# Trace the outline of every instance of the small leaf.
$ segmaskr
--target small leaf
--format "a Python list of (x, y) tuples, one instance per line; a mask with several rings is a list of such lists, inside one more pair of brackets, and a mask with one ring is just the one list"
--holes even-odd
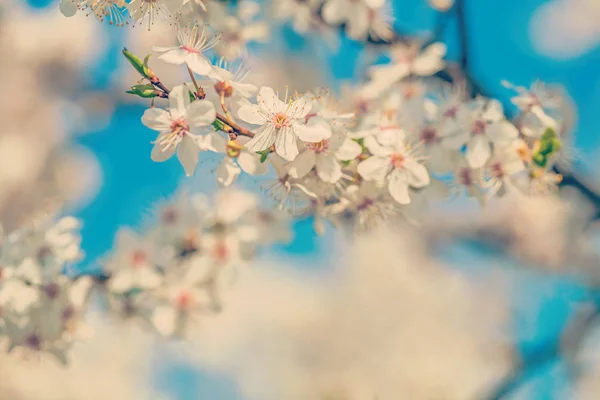
[(215, 130), (219, 131), (223, 131), (225, 129), (225, 125), (221, 120), (217, 119), (212, 123), (212, 125), (215, 129)]
[(271, 150), (269, 149), (265, 149), (265, 150), (257, 152), (256, 153), (260, 155), (261, 155), (260, 162), (263, 163), (267, 160), (269, 153), (270, 155)]

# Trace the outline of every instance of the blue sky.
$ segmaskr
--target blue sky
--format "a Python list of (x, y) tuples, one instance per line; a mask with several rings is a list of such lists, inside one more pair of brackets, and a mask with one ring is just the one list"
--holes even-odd
[[(467, 0), (473, 74), (490, 92), (505, 101), (511, 93), (501, 86), (501, 79), (527, 86), (536, 79), (564, 84), (578, 106), (579, 120), (574, 143), (582, 157), (577, 163), (582, 170), (594, 172), (599, 165), (593, 161), (600, 142), (596, 129), (600, 123), (600, 48), (581, 57), (565, 61), (552, 60), (537, 53), (528, 39), (530, 18), (536, 7), (545, 2), (541, 0)], [(90, 261), (110, 249), (115, 231), (122, 225), (138, 225), (157, 202), (173, 193), (183, 178), (182, 170), (176, 160), (160, 164), (151, 162), (149, 142), (154, 135), (139, 123), (144, 108), (130, 105), (119, 105), (108, 126), (96, 132), (92, 126), (89, 133), (78, 138), (79, 143), (92, 151), (100, 162), (104, 180), (98, 196), (76, 214), (84, 220), (83, 245)], [(515, 280), (514, 294), (517, 299), (525, 292), (528, 300), (515, 308), (515, 327), (525, 350), (559, 331), (569, 313), (572, 302), (582, 298), (584, 292), (575, 284), (525, 273)], [(200, 374), (174, 361), (166, 370), (161, 370), (156, 384), (179, 400), (198, 399), (236, 400), (242, 398), (228, 379)], [(561, 365), (556, 365), (535, 375), (525, 386), (523, 398), (537, 400), (565, 399), (565, 375)], [(436, 15), (422, 0), (395, 0), (394, 4), (397, 18), (396, 28), (412, 32), (423, 32), (431, 28)], [(311, 259), (322, 253), (324, 245), (313, 232), (309, 221), (301, 221), (295, 226), (296, 238), (292, 244), (278, 249), (294, 257)], [(101, 63), (91, 72), (90, 88), (101, 89), (107, 85), (122, 47), (120, 30), (108, 29), (111, 47)], [(361, 49), (357, 43), (345, 42), (339, 52), (329, 56), (327, 61), (334, 76), (350, 80), (356, 73), (354, 64)], [(467, 246), (454, 248), (447, 257), (458, 264), (486, 264), (485, 251)], [(456, 26), (452, 21), (448, 24), (446, 37), (450, 50), (450, 57), (457, 57)], [(38, 7), (54, 6), (53, 0), (27, 0)]]

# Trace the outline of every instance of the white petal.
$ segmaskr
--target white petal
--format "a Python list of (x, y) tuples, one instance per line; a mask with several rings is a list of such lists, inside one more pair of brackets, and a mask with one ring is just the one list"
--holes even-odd
[(157, 272), (150, 266), (148, 267), (134, 270), (134, 285), (140, 288), (145, 289), (150, 289), (158, 287), (162, 282), (162, 276)]
[(365, 38), (368, 32), (370, 23), (369, 19), (368, 10), (355, 10), (359, 7), (354, 7), (354, 10), (350, 11), (348, 16), (348, 20), (346, 28), (347, 35), (351, 38), (359, 40)]
[(244, 172), (254, 176), (266, 174), (268, 171), (268, 164), (265, 162), (261, 163), (259, 155), (245, 151), (242, 151), (237, 159), (238, 163)]
[(332, 136), (332, 130), (330, 124), (326, 121), (319, 117), (310, 118), (307, 124), (298, 123), (294, 123), (292, 127), (295, 133), (302, 141), (306, 142), (315, 143), (328, 139)]
[(339, 160), (344, 161), (352, 160), (358, 157), (362, 153), (362, 149), (360, 145), (356, 142), (346, 137), (342, 143), (335, 153), (335, 157)]
[(306, 117), (310, 111), (312, 107), (312, 101), (305, 97), (300, 97), (291, 104), (287, 113), (290, 118), (297, 119)]
[(257, 92), (258, 88), (254, 85), (235, 82), (230, 82), (230, 83), (234, 90), (234, 93), (236, 93), (241, 96), (244, 97), (248, 98), (252, 96)]
[(220, 185), (225, 187), (229, 186), (236, 180), (238, 176), (241, 172), (241, 170), (235, 163), (231, 158), (226, 156), (220, 164), (217, 170), (217, 180)]
[(129, 268), (116, 272), (112, 275), (108, 282), (108, 289), (113, 292), (118, 293), (122, 293), (127, 291), (133, 288), (133, 271)]
[(227, 139), (222, 135), (216, 132), (212, 132), (207, 134), (204, 141), (204, 145), (206, 149), (215, 152), (221, 153), (225, 153), (227, 149)]
[(177, 313), (174, 307), (161, 306), (155, 309), (152, 315), (152, 322), (154, 326), (161, 335), (165, 336), (169, 336), (173, 334), (175, 330), (177, 315)]
[(169, 50), (159, 56), (158, 59), (168, 63), (177, 65), (184, 64), (188, 55), (187, 51), (178, 47), (171, 50)]
[(337, 182), (342, 176), (342, 172), (341, 167), (337, 160), (333, 155), (329, 155), (321, 153), (317, 155), (316, 161), (317, 173), (320, 179), (324, 181), (324, 182), (333, 183)]
[(428, 172), (424, 165), (417, 162), (416, 160), (410, 158), (405, 161), (405, 167), (407, 175), (409, 185), (415, 188), (421, 188), (430, 184), (430, 177)]
[(189, 90), (186, 85), (179, 85), (172, 89), (169, 95), (169, 105), (171, 114), (173, 118), (178, 118), (184, 116), (187, 108), (190, 103)]
[[(151, 155), (151, 159), (156, 162), (163, 162), (171, 158), (175, 152), (176, 148), (172, 146), (165, 150), (163, 150), (164, 147), (158, 144), (155, 144), (152, 150)], [(162, 134), (158, 136), (157, 141), (159, 141), (162, 137), (168, 134)]]
[(186, 118), (189, 125), (194, 127), (205, 126), (212, 124), (216, 118), (216, 111), (213, 105), (210, 101), (206, 100), (196, 100), (189, 105), (186, 110), (187, 118)]
[(264, 124), (267, 120), (264, 113), (260, 110), (262, 109), (256, 105), (244, 105), (238, 110), (238, 114), (239, 118), (248, 123), (256, 125), (260, 125)]
[(501, 145), (503, 144), (507, 144), (511, 142), (518, 137), (519, 133), (516, 127), (510, 122), (505, 120), (499, 122), (493, 123), (487, 126), (486, 131), (486, 135), (491, 139), (493, 143)]
[(279, 130), (276, 135), (275, 142), (275, 147), (276, 153), (284, 159), (288, 161), (293, 161), (299, 153), (296, 141), (296, 135), (293, 129), (284, 127)]
[(389, 179), (388, 188), (389, 192), (396, 201), (400, 204), (406, 205), (411, 202), (409, 195), (409, 188), (407, 176), (405, 172), (400, 170), (394, 170), (390, 175)]
[(245, 146), (248, 150), (256, 152), (265, 150), (274, 144), (276, 140), (277, 130), (276, 132), (275, 128), (269, 125), (265, 125), (255, 132), (255, 137), (250, 140)]
[(260, 90), (257, 96), (257, 101), (259, 106), (263, 109), (270, 113), (277, 113), (282, 111), (286, 109), (286, 104), (282, 101), (279, 98), (272, 88), (264, 86), (260, 88)]
[(162, 109), (156, 108), (148, 108), (144, 113), (141, 120), (144, 125), (154, 130), (163, 131), (170, 130), (170, 126), (171, 122), (170, 117), (168, 112)]
[(308, 174), (315, 165), (316, 161), (315, 153), (307, 148), (301, 153), (288, 165), (288, 170), (291, 177), (297, 178), (301, 178)]
[(187, 176), (192, 176), (196, 168), (198, 162), (200, 149), (194, 140), (189, 135), (185, 135), (180, 143), (178, 147), (177, 155), (179, 160), (185, 171)]
[(466, 158), (468, 162), (470, 167), (475, 168), (479, 168), (483, 166), (489, 159), (491, 155), (491, 145), (488, 138), (483, 135), (475, 135), (467, 144)]
[(401, 63), (395, 64), (376, 66), (370, 68), (370, 73), (373, 82), (378, 82), (378, 90), (382, 91), (387, 83), (389, 88), (389, 83), (396, 82), (404, 78), (410, 74), (410, 66), (405, 63)]
[(336, 25), (344, 21), (346, 15), (346, 11), (345, 7), (347, 6), (346, 1), (342, 0), (329, 0), (325, 5), (322, 12), (323, 18), (327, 23), (331, 24)]
[(358, 164), (357, 169), (358, 173), (366, 180), (383, 180), (392, 167), (389, 158), (385, 157), (372, 156), (363, 161)]
[(441, 70), (444, 66), (443, 58), (446, 53), (446, 46), (442, 43), (433, 43), (424, 50), (415, 60), (412, 67), (414, 73), (421, 76), (429, 76)]
[(200, 54), (188, 54), (185, 59), (185, 61), (191, 70), (198, 75), (207, 76), (210, 72), (212, 68), (212, 64), (209, 61), (204, 55)]

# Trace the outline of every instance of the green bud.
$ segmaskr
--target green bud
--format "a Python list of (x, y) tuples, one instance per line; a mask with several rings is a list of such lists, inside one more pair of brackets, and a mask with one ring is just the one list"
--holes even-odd
[(130, 90), (126, 91), (126, 93), (136, 95), (143, 98), (153, 98), (157, 96), (156, 91), (153, 86), (154, 85), (148, 84), (139, 84), (141, 85), (136, 85), (131, 88)]
[(548, 158), (543, 154), (539, 152), (536, 152), (536, 153), (532, 155), (532, 159), (533, 163), (540, 167), (545, 168), (547, 164)]
[(134, 55), (125, 48), (123, 48), (122, 52), (123, 54), (134, 68), (139, 72), (142, 76), (147, 77), (145, 71), (144, 64), (138, 57)]
[(270, 150), (269, 148), (259, 152), (255, 152), (260, 155), (261, 155), (260, 162), (263, 163), (266, 161), (270, 152)]

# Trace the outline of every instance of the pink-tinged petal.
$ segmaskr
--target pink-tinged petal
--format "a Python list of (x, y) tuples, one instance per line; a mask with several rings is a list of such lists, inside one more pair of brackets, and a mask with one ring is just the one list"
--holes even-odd
[(275, 128), (269, 125), (265, 125), (255, 132), (255, 137), (250, 140), (245, 146), (248, 150), (256, 152), (265, 150), (274, 144), (276, 140), (277, 130), (276, 132)]
[(312, 170), (316, 163), (316, 157), (314, 152), (308, 149), (307, 149), (300, 153), (288, 166), (288, 170), (291, 177), (298, 178), (302, 178)]
[(230, 157), (225, 157), (222, 161), (217, 169), (217, 180), (220, 186), (227, 187), (231, 185), (237, 178), (241, 172), (241, 170)]
[(303, 142), (316, 143), (325, 140), (329, 139), (332, 135), (332, 130), (330, 124), (326, 121), (319, 117), (313, 117), (305, 124), (298, 122), (293, 124), (292, 128), (295, 133)]
[(275, 149), (277, 154), (284, 159), (288, 161), (292, 161), (295, 159), (299, 152), (296, 140), (296, 136), (293, 129), (284, 127), (279, 130), (276, 135), (275, 144)]
[(442, 43), (433, 43), (424, 50), (413, 62), (412, 69), (415, 74), (422, 76), (429, 76), (443, 69), (445, 64), (443, 58), (446, 53), (446, 46)]
[(325, 182), (334, 183), (338, 181), (342, 176), (342, 170), (340, 164), (334, 156), (321, 153), (322, 154), (317, 154), (316, 161), (317, 175), (318, 173), (319, 178)]
[[(151, 159), (155, 162), (163, 162), (171, 158), (175, 152), (175, 147), (173, 146), (166, 149), (158, 144), (155, 144), (152, 150), (151, 155)], [(157, 139), (158, 142), (163, 136), (162, 133)]]
[(194, 140), (189, 136), (185, 135), (180, 143), (178, 147), (177, 155), (180, 162), (184, 169), (187, 176), (192, 176), (195, 171), (198, 162), (200, 149)]
[(222, 135), (216, 132), (212, 132), (207, 134), (204, 140), (204, 147), (208, 150), (215, 152), (221, 153), (225, 153), (227, 149), (227, 139)]
[(206, 100), (197, 100), (188, 105), (186, 112), (186, 119), (188, 123), (191, 127), (198, 127), (211, 125), (215, 121), (216, 117), (216, 111), (213, 105), (210, 101)]
[(269, 87), (263, 86), (260, 90), (257, 96), (257, 101), (259, 106), (266, 111), (270, 113), (276, 113), (284, 111), (286, 108), (286, 104), (280, 100), (278, 96), (273, 89)]
[(143, 115), (141, 120), (144, 125), (151, 129), (158, 131), (169, 131), (171, 123), (170, 116), (168, 112), (162, 109), (156, 108), (150, 108), (145, 111)]
[(171, 64), (180, 65), (185, 63), (188, 53), (183, 48), (177, 47), (167, 51), (159, 56), (158, 59)]
[(169, 104), (171, 116), (173, 119), (185, 116), (187, 108), (191, 101), (190, 102), (189, 90), (186, 85), (179, 85), (172, 89), (169, 95)]
[(470, 167), (475, 168), (480, 168), (490, 159), (491, 155), (491, 145), (489, 140), (486, 136), (482, 135), (475, 135), (467, 144), (466, 158)]
[(427, 170), (424, 165), (417, 162), (416, 160), (410, 158), (405, 161), (405, 168), (408, 180), (409, 185), (415, 188), (421, 188), (429, 185), (431, 181), (430, 176)]
[(362, 153), (362, 149), (360, 145), (356, 142), (348, 138), (346, 138), (342, 143), (335, 153), (335, 157), (339, 160), (344, 161), (354, 160), (356, 158)]
[(287, 113), (288, 116), (293, 119), (297, 119), (306, 117), (310, 111), (312, 107), (312, 101), (305, 97), (300, 97), (291, 104)]
[(396, 202), (403, 205), (410, 204), (411, 200), (409, 194), (409, 186), (407, 177), (405, 171), (396, 170), (390, 174), (388, 186), (389, 193), (393, 197)]
[(519, 133), (517, 128), (510, 122), (505, 120), (499, 122), (488, 125), (486, 129), (486, 135), (491, 139), (493, 143), (500, 145), (506, 145), (510, 143), (518, 137)]
[(260, 156), (254, 153), (242, 151), (237, 159), (239, 165), (243, 171), (253, 176), (266, 174), (268, 171), (268, 165), (266, 162), (260, 163)]
[(212, 65), (208, 59), (204, 55), (192, 53), (186, 56), (185, 61), (189, 68), (195, 73), (202, 76), (207, 76), (210, 72), (212, 68)]
[(360, 162), (357, 167), (357, 172), (366, 180), (373, 180), (380, 181), (384, 179), (392, 167), (389, 158), (385, 157), (372, 156), (363, 161)]
[(261, 108), (256, 105), (244, 105), (239, 108), (238, 113), (239, 118), (248, 123), (256, 125), (264, 125), (267, 121), (265, 114), (262, 112)]

